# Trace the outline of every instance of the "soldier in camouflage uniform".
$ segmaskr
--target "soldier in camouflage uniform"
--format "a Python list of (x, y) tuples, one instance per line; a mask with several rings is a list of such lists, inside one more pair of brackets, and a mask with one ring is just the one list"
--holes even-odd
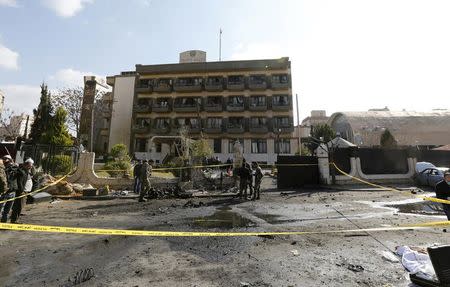
[[(14, 198), (16, 196), (16, 192), (18, 187), (17, 184), (17, 179), (18, 167), (12, 160), (11, 156), (7, 155), (3, 157), (3, 163), (0, 167), (0, 178), (2, 178), (0, 181), (0, 188), (4, 190), (3, 183), (3, 176), (5, 176), (7, 189), (5, 189), (2, 196), (1, 195), (1, 200), (5, 200)], [(0, 211), (2, 206), (3, 206), (1, 217), (1, 222), (7, 222), (7, 218), (13, 204), (13, 201), (8, 201), (3, 204), (0, 204)]]
[(147, 160), (144, 160), (141, 167), (140, 177), (141, 187), (140, 191), (139, 202), (145, 202), (144, 196), (148, 195), (149, 192), (151, 187), (149, 176), (150, 177), (152, 173), (152, 168), (151, 164), (154, 162), (150, 159), (150, 165)]

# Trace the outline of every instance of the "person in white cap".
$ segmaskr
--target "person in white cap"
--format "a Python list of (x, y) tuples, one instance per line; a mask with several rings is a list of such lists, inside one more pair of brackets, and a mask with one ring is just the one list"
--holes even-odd
[[(34, 162), (30, 157), (20, 166), (19, 170), (17, 180), (18, 189), (16, 193), (16, 197), (17, 197), (25, 193), (29, 193), (33, 190), (33, 186), (35, 186), (33, 172), (33, 166)], [(13, 203), (11, 219), (11, 223), (16, 223), (18, 218), (21, 214), (22, 208), (23, 203), (22, 198), (16, 198)]]

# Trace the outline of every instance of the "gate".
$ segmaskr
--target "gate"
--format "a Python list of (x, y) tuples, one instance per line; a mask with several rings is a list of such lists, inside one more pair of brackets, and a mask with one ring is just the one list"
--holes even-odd
[(318, 185), (320, 180), (318, 165), (318, 158), (314, 156), (278, 156), (277, 163), (277, 188), (282, 189), (293, 188), (297, 188), (301, 187), (305, 185)]

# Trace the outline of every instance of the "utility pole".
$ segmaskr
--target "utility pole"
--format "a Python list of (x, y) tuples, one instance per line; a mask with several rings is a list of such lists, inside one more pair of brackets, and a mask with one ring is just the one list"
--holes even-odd
[(221, 61), (221, 40), (222, 34), (222, 30), (220, 27), (219, 38), (219, 61)]
[(300, 135), (301, 137), (300, 130), (300, 122), (299, 111), (298, 94), (296, 94), (296, 101), (297, 119), (297, 137), (298, 143), (299, 155), (301, 155), (301, 142)]

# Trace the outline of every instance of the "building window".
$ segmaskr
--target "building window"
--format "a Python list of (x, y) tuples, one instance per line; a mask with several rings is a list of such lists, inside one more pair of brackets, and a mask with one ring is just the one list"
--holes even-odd
[(263, 75), (252, 75), (254, 76), (250, 76), (250, 83), (255, 84), (264, 84), (266, 81), (266, 77)]
[(242, 128), (243, 126), (243, 118), (241, 117), (230, 117), (228, 121), (228, 128)]
[(250, 105), (253, 106), (265, 106), (266, 104), (266, 96), (262, 95), (260, 96), (251, 96), (250, 101)]
[(267, 153), (267, 141), (264, 139), (252, 139), (251, 144), (251, 152), (254, 153)]
[(177, 81), (177, 85), (182, 86), (197, 86), (201, 84), (202, 80), (201, 78), (179, 78)]
[(276, 106), (287, 106), (289, 103), (288, 99), (288, 95), (273, 95), (273, 105)]
[(230, 96), (228, 99), (228, 106), (235, 107), (243, 107), (244, 105), (244, 97), (242, 96)]
[(160, 143), (156, 143), (155, 146), (155, 150), (157, 153), (161, 153), (162, 151), (162, 144)]
[(250, 126), (253, 127), (263, 127), (267, 125), (267, 118), (263, 117), (254, 117), (250, 119)]
[(281, 74), (279, 75), (274, 75), (272, 76), (272, 80), (274, 83), (287, 84), (288, 82), (288, 75), (286, 74)]
[(144, 152), (146, 151), (146, 147), (147, 139), (136, 139), (136, 148), (137, 152)]
[(214, 149), (214, 153), (221, 153), (221, 139), (214, 139), (213, 146)]
[(156, 119), (155, 128), (160, 129), (164, 129), (169, 128), (170, 124), (170, 119), (166, 118), (158, 118)]
[(139, 127), (145, 128), (150, 126), (150, 119), (146, 118), (137, 118), (136, 121), (136, 126)]
[(159, 107), (167, 107), (168, 105), (168, 98), (158, 98), (156, 101), (156, 105), (154, 106)]
[(244, 83), (243, 82), (243, 76), (236, 75), (234, 76), (229, 76), (228, 79), (228, 84), (235, 85)]
[(217, 106), (222, 105), (222, 97), (220, 96), (211, 96), (207, 98), (206, 106)]
[(290, 127), (290, 124), (289, 117), (279, 117), (275, 118), (276, 122), (275, 120), (276, 128)]
[(243, 152), (245, 152), (244, 149), (244, 143), (243, 139), (229, 139), (228, 142), (228, 153), (234, 153), (234, 145), (238, 140), (240, 144), (241, 144)]
[(275, 146), (275, 153), (280, 154), (290, 154), (290, 140), (288, 139), (280, 139), (276, 141)]
[(222, 118), (208, 118), (207, 121), (207, 128), (212, 128), (216, 129), (221, 128), (222, 124)]

